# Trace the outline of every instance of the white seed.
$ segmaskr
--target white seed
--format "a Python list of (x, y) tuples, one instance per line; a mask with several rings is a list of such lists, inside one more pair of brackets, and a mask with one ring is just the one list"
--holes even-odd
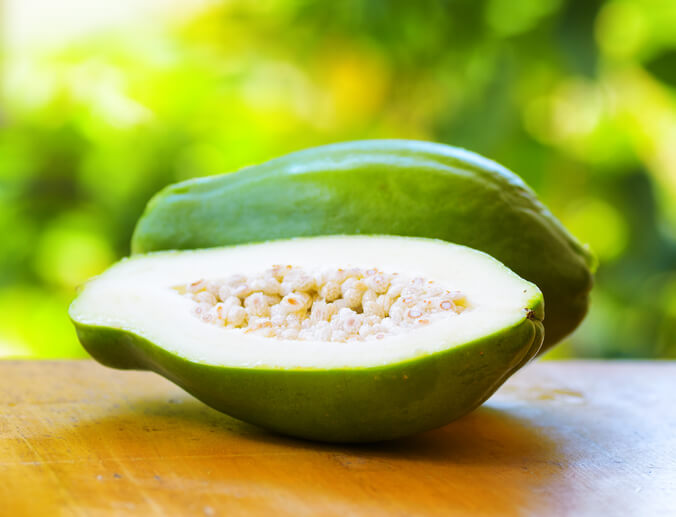
[(395, 302), (390, 308), (389, 312), (389, 316), (394, 322), (398, 323), (402, 321), (404, 315), (405, 309), (399, 302)]
[(388, 295), (394, 299), (395, 298), (401, 295), (402, 291), (404, 287), (404, 283), (399, 279), (395, 280), (393, 280), (387, 292)]
[(280, 295), (280, 286), (282, 285), (273, 278), (266, 278), (264, 287), (262, 288), (262, 292), (269, 296), (275, 296)]
[(343, 299), (348, 307), (355, 309), (361, 306), (362, 302), (362, 294), (359, 290), (355, 289), (348, 289), (343, 295)]
[(293, 289), (291, 283), (285, 280), (279, 284), (278, 291), (281, 296), (285, 296), (293, 292)]
[(215, 296), (209, 292), (205, 290), (198, 293), (194, 296), (194, 300), (200, 303), (205, 303), (213, 305), (218, 301)]
[(237, 326), (242, 325), (246, 319), (247, 315), (246, 311), (243, 307), (235, 306), (228, 311), (227, 316), (227, 321), (231, 324)]
[(335, 281), (328, 281), (319, 289), (319, 294), (322, 298), (328, 302), (332, 302), (340, 298), (341, 294), (341, 287), (339, 283)]
[(235, 287), (247, 281), (247, 277), (245, 275), (241, 274), (234, 274), (227, 278), (226, 283), (232, 287)]
[(342, 309), (347, 307), (347, 305), (346, 301), (342, 299), (339, 299), (334, 302), (330, 304), (329, 305), (332, 316), (332, 319), (335, 314), (336, 314)]
[(246, 298), (244, 302), (244, 306), (248, 313), (255, 316), (261, 317), (270, 315), (270, 309), (267, 298), (263, 293), (258, 292), (250, 295)]
[(373, 333), (373, 330), (371, 326), (366, 325), (362, 325), (359, 329), (358, 333), (361, 338), (366, 338), (371, 334)]
[(279, 282), (273, 277), (267, 275), (266, 277), (255, 279), (251, 281), (250, 285), (253, 292), (261, 292), (267, 295), (279, 295), (280, 286)]
[(362, 317), (352, 310), (348, 308), (344, 308), (339, 311), (337, 318), (337, 322), (342, 329), (348, 334), (357, 333), (362, 322)]
[(300, 329), (303, 321), (303, 316), (296, 313), (292, 313), (287, 315), (285, 319), (285, 325), (289, 328), (293, 328)]
[(314, 338), (314, 330), (310, 328), (306, 328), (301, 330), (298, 332), (298, 338), (302, 340), (313, 340)]
[(323, 321), (314, 326), (315, 335), (315, 339), (323, 341), (329, 341), (331, 338), (332, 329), (330, 323)]
[(311, 309), (311, 313), (310, 318), (314, 322), (328, 321), (332, 313), (329, 306), (324, 300), (319, 300), (314, 302)]
[(364, 324), (368, 326), (373, 326), (378, 324), (381, 320), (381, 318), (376, 315), (364, 315)]
[(385, 312), (382, 306), (377, 302), (367, 302), (364, 306), (364, 313), (368, 316), (373, 315), (377, 316), (381, 318), (385, 316)]
[(195, 314), (200, 315), (207, 313), (211, 308), (211, 305), (210, 305), (206, 303), (199, 303), (194, 309)]
[(338, 329), (332, 331), (331, 336), (331, 341), (338, 342), (345, 341), (347, 337), (347, 333), (342, 330)]
[(365, 291), (362, 297), (362, 305), (363, 305), (369, 302), (376, 302), (376, 301), (378, 297), (377, 293), (375, 291), (368, 289), (370, 290)]
[(343, 321), (343, 329), (349, 334), (354, 334), (358, 333), (359, 329), (361, 328), (362, 322), (362, 317), (355, 313), (354, 315), (348, 318)]
[(343, 307), (345, 308), (341, 308), (338, 312), (337, 317), (340, 320), (344, 320), (356, 314), (356, 312), (347, 307)]
[(220, 285), (220, 283), (216, 281), (207, 281), (206, 284), (205, 289), (209, 292), (216, 297), (218, 297), (218, 293)]
[(299, 336), (299, 332), (297, 329), (293, 328), (286, 328), (281, 332), (280, 337), (283, 339), (291, 339), (289, 340), (297, 339)]
[(285, 267), (281, 265), (274, 265), (265, 272), (265, 276), (269, 276), (273, 278), (279, 282), (283, 279), (284, 275)]
[(294, 292), (287, 295), (281, 300), (280, 305), (288, 307), (288, 312), (294, 312), (303, 311), (307, 309), (311, 305), (312, 301), (311, 296), (305, 293), (299, 292)]
[(232, 294), (237, 297), (241, 299), (243, 299), (250, 295), (253, 292), (250, 286), (246, 284), (241, 284), (236, 287), (232, 290)]
[(300, 273), (293, 277), (290, 283), (292, 290), (297, 291), (302, 291), (307, 292), (315, 289), (316, 285), (315, 279), (311, 276), (304, 273)]
[(364, 281), (367, 286), (378, 294), (382, 294), (386, 292), (389, 288), (390, 282), (389, 278), (382, 274), (377, 274), (372, 276), (367, 277)]
[(390, 308), (394, 300), (387, 293), (382, 295), (378, 296), (377, 301), (378, 304), (382, 307), (385, 314), (389, 313)]
[(298, 306), (289, 304), (283, 299), (278, 305), (274, 307), (274, 313), (271, 308), (271, 315), (281, 315), (285, 316), (289, 315), (298, 311)]
[(269, 321), (264, 321), (259, 323), (254, 327), (257, 334), (266, 337), (274, 337), (277, 333), (277, 329), (273, 328), (273, 327)]
[(285, 306), (280, 305), (282, 304), (279, 304), (271, 306), (270, 311), (270, 317), (271, 321), (275, 321), (275, 320), (279, 319), (284, 322), (288, 313)]
[(206, 282), (202, 279), (187, 285), (186, 287), (186, 291), (190, 293), (197, 293), (205, 289), (206, 285)]
[(218, 292), (218, 296), (221, 301), (224, 301), (228, 299), (232, 294), (232, 289), (227, 285), (223, 285), (219, 288)]
[(224, 310), (224, 305), (221, 301), (214, 306), (212, 310), (215, 312), (216, 316), (219, 320), (224, 320), (227, 316), (227, 310)]
[(407, 314), (409, 318), (414, 318), (412, 319), (418, 318), (422, 316), (422, 312), (420, 310), (416, 309), (410, 309)]
[(443, 300), (439, 305), (439, 307), (443, 310), (447, 311), (448, 310), (454, 309), (455, 306), (454, 303), (449, 300)]
[(214, 324), (220, 326), (225, 326), (226, 323), (220, 312), (218, 310), (219, 306), (215, 306), (211, 309), (210, 314), (212, 315), (212, 319), (210, 321)]
[[(341, 284), (341, 294), (344, 296), (347, 291), (354, 288), (358, 283), (361, 287), (366, 285), (355, 277), (347, 277)], [(363, 287), (362, 290), (366, 290)]]
[(412, 284), (410, 284), (403, 287), (400, 294), (401, 298), (416, 298), (422, 296), (424, 292), (424, 290), (417, 287)]
[(400, 299), (402, 303), (406, 306), (410, 307), (415, 305), (418, 298), (414, 295), (408, 294), (410, 295), (402, 296)]
[(438, 297), (444, 294), (445, 293), (445, 289), (441, 286), (436, 284), (431, 284), (433, 285), (428, 285), (425, 290), (426, 294), (427, 297), (431, 298)]
[(238, 297), (232, 296), (231, 296), (224, 300), (223, 305), (225, 311), (229, 312), (231, 308), (241, 306), (241, 301)]
[(266, 282), (265, 278), (253, 278), (248, 281), (248, 282), (251, 288), (254, 293), (258, 292), (262, 292), (266, 284)]
[(257, 330), (263, 327), (268, 326), (272, 326), (268, 319), (263, 317), (257, 317), (247, 312), (247, 316), (246, 320), (247, 322), (247, 326), (252, 330)]
[(340, 285), (349, 277), (348, 272), (344, 269), (338, 269), (327, 274), (327, 282), (336, 283)]

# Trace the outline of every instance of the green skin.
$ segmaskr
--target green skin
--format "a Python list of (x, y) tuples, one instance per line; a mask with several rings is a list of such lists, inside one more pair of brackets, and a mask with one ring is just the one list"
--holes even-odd
[(512, 327), (463, 345), (390, 365), (375, 367), (330, 369), (236, 368), (197, 363), (184, 359), (128, 331), (84, 324), (73, 319), (81, 343), (95, 359), (108, 366), (125, 369), (145, 369), (159, 373), (210, 406), (239, 419), (284, 434), (307, 439), (330, 442), (372, 442), (397, 438), (441, 426), (468, 413), (486, 400), (505, 380), (537, 354), (542, 344), (544, 329), (541, 321), (544, 315), (541, 294), (532, 301), (523, 318)]
[(533, 191), (517, 176), (501, 166), (474, 153), (440, 144), (401, 140), (377, 140), (336, 144), (297, 152), (235, 173), (190, 180), (167, 187), (151, 200), (136, 227), (132, 241), (132, 252), (139, 253), (169, 249), (205, 248), (294, 237), (339, 234), (382, 234), (434, 238), (465, 245), (488, 253), (522, 277), (536, 284), (543, 293), (547, 308), (546, 337), (542, 350), (549, 348), (573, 331), (586, 315), (594, 261), (590, 254), (537, 199)]

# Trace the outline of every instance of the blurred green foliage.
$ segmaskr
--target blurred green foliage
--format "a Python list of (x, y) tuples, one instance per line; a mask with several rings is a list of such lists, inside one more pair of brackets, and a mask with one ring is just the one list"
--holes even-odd
[(261, 2), (229, 1), (180, 22), (128, 27), (48, 50), (7, 53), (4, 57), (0, 149), (0, 356), (82, 357), (65, 311), (78, 285), (127, 253), (133, 225), (151, 195), (169, 182), (237, 169), (296, 149), (342, 140), (387, 137), (427, 139), (467, 147), (501, 162), (524, 177), (571, 230), (598, 253), (600, 264), (591, 313), (579, 331), (552, 354), (600, 357), (676, 357), (676, 2), (669, 0), (563, 1), (559, 0), (419, 1), (366, 1), (268, 0)]

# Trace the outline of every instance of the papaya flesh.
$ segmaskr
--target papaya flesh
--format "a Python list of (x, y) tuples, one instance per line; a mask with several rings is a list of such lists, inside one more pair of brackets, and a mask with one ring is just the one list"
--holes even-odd
[(522, 277), (536, 284), (543, 291), (547, 312), (544, 351), (572, 332), (586, 315), (593, 278), (593, 259), (589, 251), (576, 240), (537, 198), (535, 194), (518, 176), (496, 163), (471, 152), (441, 144), (402, 140), (375, 140), (334, 144), (293, 153), (234, 173), (190, 180), (166, 187), (151, 200), (136, 226), (132, 240), (132, 253), (141, 253), (160, 250), (204, 248), (295, 237), (337, 234), (384, 234), (442, 239), (480, 250), (496, 258)]
[[(157, 252), (125, 259), (85, 285), (68, 310), (82, 345), (101, 363), (115, 368), (149, 370), (159, 373), (214, 408), (241, 420), (287, 435), (328, 442), (369, 442), (397, 438), (440, 426), (466, 414), (485, 401), (504, 381), (536, 355), (544, 337), (542, 292), (488, 255), (462, 246), (436, 240), (390, 236), (324, 236), (200, 250)], [(235, 309), (247, 309), (248, 321), (227, 317), (211, 318), (235, 298)], [(305, 293), (311, 293), (312, 306), (297, 304), (291, 310), (293, 318), (276, 320), (275, 309), (289, 307)], [(261, 298), (259, 290), (268, 293), (269, 314), (250, 302)], [(315, 310), (339, 304), (341, 310), (322, 319)], [(373, 311), (368, 299), (371, 291), (379, 292), (380, 310)], [(288, 339), (284, 321), (293, 323), (302, 331)], [(361, 329), (377, 328), (376, 333), (349, 330), (353, 321), (363, 324)], [(335, 284), (333, 278), (341, 278), (341, 289), (324, 289)], [(309, 280), (293, 271), (316, 272)], [(321, 328), (333, 328), (333, 335), (322, 337)], [(354, 290), (360, 291), (361, 301), (349, 298)], [(463, 305), (449, 311), (451, 299)], [(407, 314), (397, 313), (396, 306), (405, 307)], [(380, 296), (390, 299), (383, 307)]]

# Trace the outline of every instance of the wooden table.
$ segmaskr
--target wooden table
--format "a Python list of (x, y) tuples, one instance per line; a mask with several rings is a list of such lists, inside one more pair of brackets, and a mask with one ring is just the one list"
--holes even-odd
[(482, 409), (444, 428), (399, 441), (367, 446), (342, 446), (311, 443), (273, 435), (213, 411), (158, 376), (148, 373), (109, 370), (90, 361), (36, 362), (0, 361), (0, 514), (9, 516), (106, 515), (310, 515), (335, 516), (358, 515), (616, 515), (639, 516), (676, 515), (676, 362), (539, 362), (518, 373)]

